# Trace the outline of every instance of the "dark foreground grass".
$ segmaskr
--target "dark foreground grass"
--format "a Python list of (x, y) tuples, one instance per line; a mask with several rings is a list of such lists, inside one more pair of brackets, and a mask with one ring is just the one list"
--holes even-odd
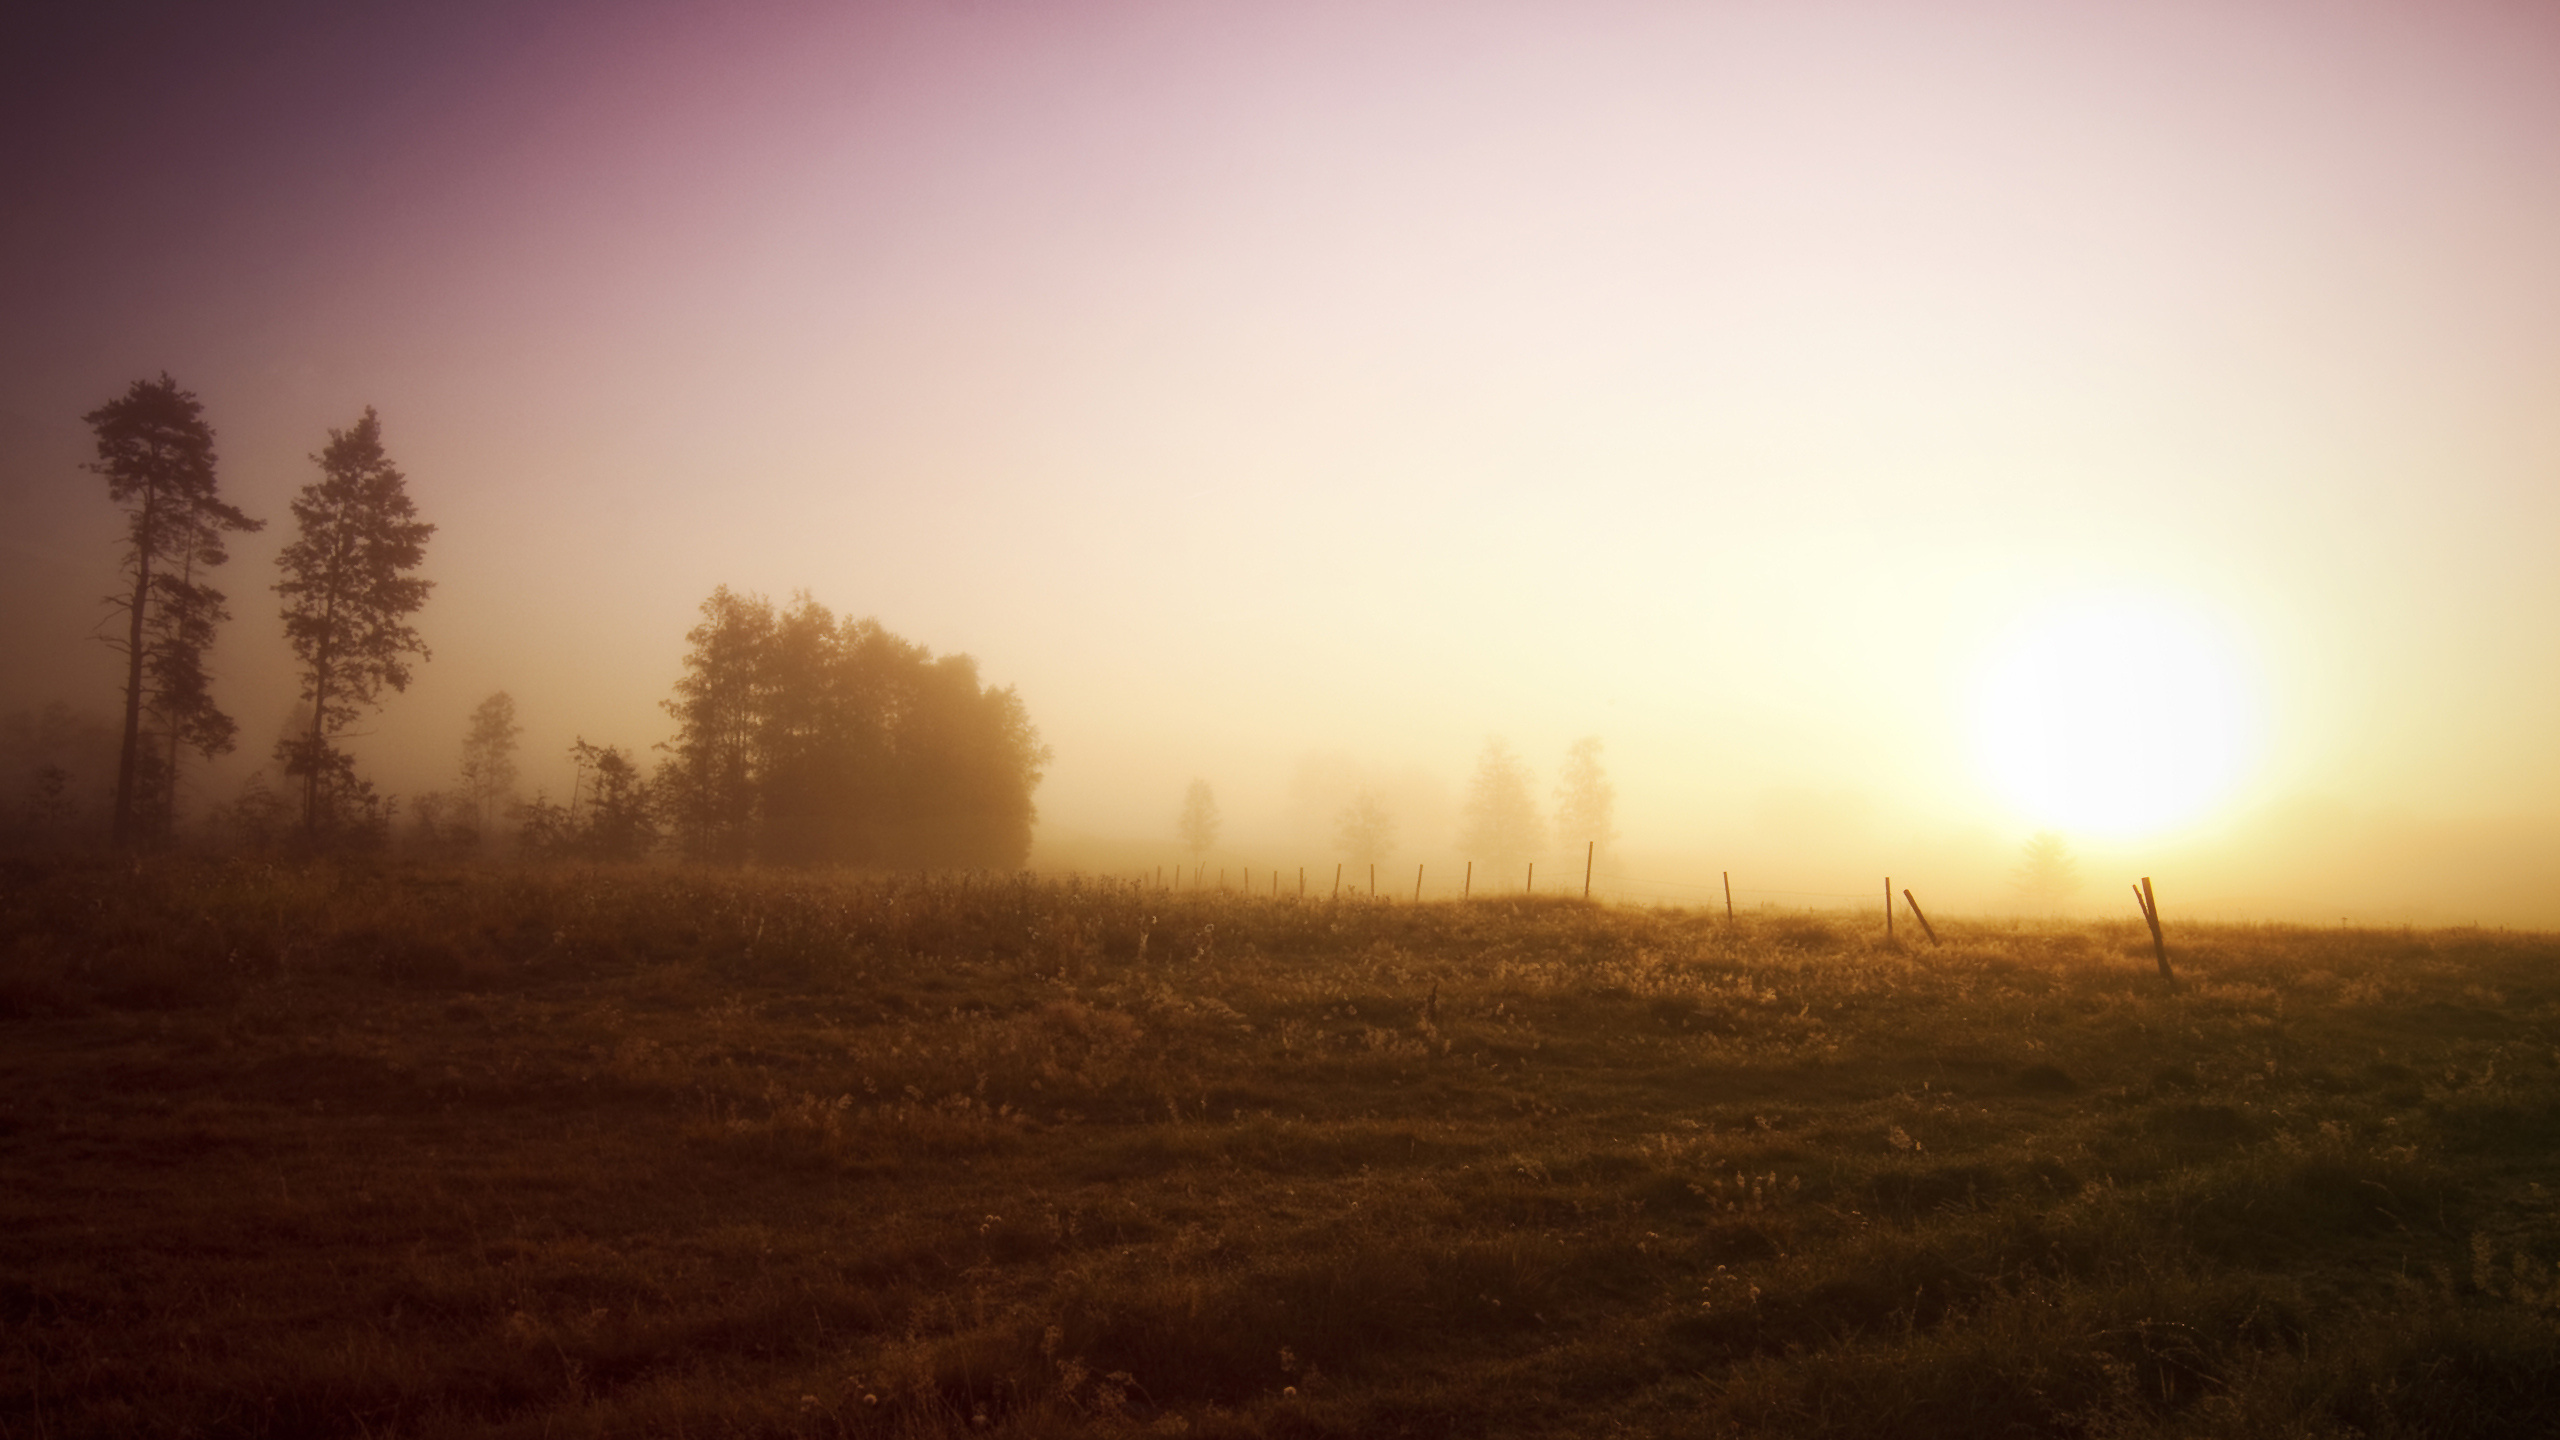
[(1710, 916), (1516, 900), (1422, 907), (1137, 893), (1110, 885), (713, 874), (303, 868), (174, 861), (20, 863), (0, 890), (0, 1435), (1111, 1435), (2504, 1436), (2560, 1433), (2560, 1006), (2551, 937), (2230, 927), (2173, 931), (2183, 986), (2161, 989), (2140, 926), (1952, 925), (1943, 948), (1895, 946), (1841, 918)]

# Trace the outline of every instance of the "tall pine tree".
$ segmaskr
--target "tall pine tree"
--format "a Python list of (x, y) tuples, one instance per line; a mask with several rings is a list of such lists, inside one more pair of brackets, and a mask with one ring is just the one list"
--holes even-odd
[(221, 536), (263, 526), (219, 498), (211, 427), (203, 420), (201, 404), (164, 373), (155, 381), (135, 381), (125, 394), (83, 417), (95, 434), (97, 459), (87, 467), (107, 479), (111, 498), (127, 515), (126, 587), (108, 601), (125, 612), (125, 702), (111, 830), (114, 843), (128, 847), (167, 833), (174, 811), (176, 770), (182, 743), (212, 755), (230, 748), (234, 723), (213, 704), (203, 659), (220, 621), (228, 618), (221, 594), (196, 576), (226, 560)]
[(287, 773), (303, 781), (303, 826), (306, 842), (320, 842), (336, 818), (335, 800), (354, 785), (352, 762), (333, 740), (387, 688), (406, 690), (410, 657), (428, 658), (428, 648), (406, 618), (423, 605), (433, 583), (413, 575), (435, 526), (418, 521), (401, 472), (383, 452), (377, 415), (370, 406), (351, 430), (331, 430), (329, 445), (314, 459), (323, 473), (291, 502), (298, 536), (278, 557), (285, 578), (274, 587), (280, 596), (288, 641), (303, 666), (302, 695), (312, 706), (308, 730), (280, 741), (276, 752)]

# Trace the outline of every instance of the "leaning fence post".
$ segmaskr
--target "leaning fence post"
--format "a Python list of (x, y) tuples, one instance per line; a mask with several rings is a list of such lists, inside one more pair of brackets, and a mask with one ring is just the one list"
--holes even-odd
[(1729, 924), (1734, 918), (1734, 911), (1729, 870), (1722, 872), (1723, 883)]
[(2166, 952), (2162, 928), (2157, 913), (2156, 898), (2152, 892), (2152, 878), (2145, 876), (2134, 891), (2152, 937), (2159, 973), (2164, 982), (2174, 986), (2175, 978)]
[(1423, 864), (1417, 863), (1417, 875), (1415, 891), (1415, 904), (1420, 902), (1423, 874)]
[(1583, 898), (1588, 900), (1590, 891), (1593, 860), (1596, 853), (1596, 841), (1586, 841), (1586, 866), (1585, 883), (1583, 889)]
[(1466, 864), (1465, 876), (1462, 886), (1462, 900), (1471, 898), (1472, 862), (1470, 859)]
[(1940, 943), (1927, 919), (1909, 889), (1905, 888), (1902, 892), (1903, 897), (1922, 926), (1931, 944), (1935, 946)]

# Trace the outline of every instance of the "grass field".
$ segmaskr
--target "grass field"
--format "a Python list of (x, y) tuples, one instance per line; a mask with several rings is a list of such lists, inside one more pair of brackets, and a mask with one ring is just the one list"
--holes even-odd
[(1109, 883), (87, 861), (17, 861), (0, 894), (0, 1435), (1112, 1435), (2503, 1436), (2560, 1434), (2560, 938), (2533, 934), (2184, 927), (2164, 893), (2179, 987), (2161, 986), (2138, 918), (2093, 926), (1941, 921), (1939, 948), (1845, 917), (1650, 912), (1547, 899), (1405, 905), (1145, 893)]

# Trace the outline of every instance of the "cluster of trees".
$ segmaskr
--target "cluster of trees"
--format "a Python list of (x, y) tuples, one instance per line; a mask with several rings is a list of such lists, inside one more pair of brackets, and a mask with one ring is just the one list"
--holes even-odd
[[(449, 854), (479, 848), (507, 825), (527, 852), (633, 858), (670, 841), (688, 858), (943, 867), (1016, 867), (1027, 857), (1035, 815), (1031, 795), (1049, 758), (1014, 691), (983, 686), (969, 656), (936, 656), (866, 620), (839, 620), (804, 594), (783, 608), (722, 588), (705, 602), (669, 709), (679, 730), (652, 774), (624, 749), (576, 740), (567, 802), (517, 799), (519, 726), (511, 696), (492, 694), (471, 717), (455, 785), (411, 801), (409, 843)], [(226, 538), (264, 525), (221, 498), (212, 430), (197, 399), (163, 373), (83, 417), (97, 440), (93, 463), (126, 520), (115, 644), (125, 659), (121, 728), (76, 724), (67, 709), (11, 719), (0, 740), (26, 788), (5, 807), (19, 837), (50, 839), (85, 820), (72, 775), (112, 747), (113, 799), (99, 819), (120, 848), (173, 841), (183, 758), (212, 759), (236, 748), (238, 726), (214, 701), (207, 659), (229, 609), (210, 577), (227, 562)], [(277, 557), (283, 633), (299, 664), (301, 710), (274, 746), (283, 786), (263, 770), (207, 818), (209, 832), (233, 845), (341, 848), (389, 840), (396, 806), (361, 776), (340, 741), (354, 721), (408, 683), (429, 649), (410, 621), (434, 587), (417, 573), (435, 527), (420, 520), (371, 408), (312, 457), (320, 473), (290, 504), (296, 534)]]
[[(1604, 864), (1617, 836), (1614, 821), (1615, 790), (1601, 761), (1602, 741), (1596, 736), (1579, 739), (1568, 749), (1554, 793), (1555, 818), (1551, 829), (1534, 798), (1534, 781), (1526, 762), (1499, 736), (1488, 740), (1470, 781), (1456, 839), (1459, 850), (1484, 864), (1489, 875), (1507, 874), (1545, 854), (1551, 837), (1558, 852), (1581, 854), (1586, 844), (1595, 847), (1595, 859)], [(1382, 863), (1394, 853), (1401, 825), (1384, 792), (1375, 785), (1361, 784), (1334, 817), (1335, 846), (1342, 859), (1355, 864)], [(1177, 834), (1196, 859), (1205, 856), (1217, 842), (1220, 826), (1214, 791), (1205, 779), (1192, 780), (1176, 817)]]
[[(82, 417), (95, 436), (94, 471), (127, 519), (121, 586), (108, 600), (125, 618), (115, 644), (127, 662), (109, 832), (120, 848), (166, 843), (173, 835), (182, 758), (189, 751), (208, 760), (235, 748), (238, 725), (214, 702), (206, 660), (221, 624), (230, 619), (226, 597), (209, 579), (228, 560), (224, 537), (264, 528), (220, 496), (213, 433), (196, 398), (163, 373)], [(406, 618), (422, 606), (433, 584), (414, 575), (434, 526), (418, 521), (401, 473), (382, 450), (378, 418), (370, 407), (348, 431), (333, 430), (316, 461), (322, 473), (291, 502), (297, 533), (278, 558), (284, 632), (299, 663), (309, 722), (277, 743), (276, 758), (301, 787), (301, 832), (310, 844), (377, 827), (386, 808), (336, 740), (386, 689), (406, 689), (409, 657), (427, 649)]]
[(703, 603), (675, 693), (665, 705), (680, 727), (652, 784), (655, 804), (683, 854), (699, 859), (942, 867), (1017, 868), (1028, 856), (1036, 813), (1031, 796), (1050, 757), (1013, 689), (981, 685), (974, 660), (965, 655), (937, 656), (886, 631), (871, 619), (840, 619), (804, 593), (785, 607), (722, 587)]

